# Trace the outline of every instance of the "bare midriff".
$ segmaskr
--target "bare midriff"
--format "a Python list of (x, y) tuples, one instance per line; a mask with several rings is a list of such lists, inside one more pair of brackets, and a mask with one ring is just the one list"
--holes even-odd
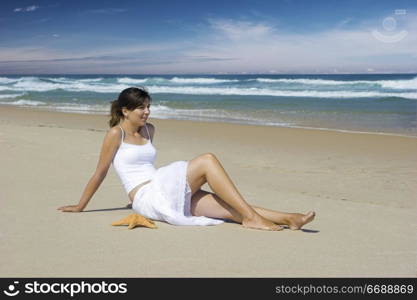
[(147, 180), (149, 181), (146, 181), (138, 185), (130, 191), (128, 195), (130, 200), (131, 200), (132, 204), (134, 199), (134, 198), (139, 189), (145, 185), (151, 182), (151, 180)]

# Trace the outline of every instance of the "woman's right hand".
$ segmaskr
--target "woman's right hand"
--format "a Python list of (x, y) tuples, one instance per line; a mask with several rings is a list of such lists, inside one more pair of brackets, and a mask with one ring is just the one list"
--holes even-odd
[(67, 206), (63, 206), (58, 208), (58, 210), (61, 210), (63, 212), (80, 212), (83, 210), (77, 205), (69, 205)]

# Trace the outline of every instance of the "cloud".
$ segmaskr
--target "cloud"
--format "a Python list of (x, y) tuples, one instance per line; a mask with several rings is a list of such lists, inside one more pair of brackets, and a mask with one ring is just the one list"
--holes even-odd
[(24, 8), (16, 8), (12, 11), (17, 12), (29, 12), (34, 11), (40, 8), (38, 7), (40, 6), (34, 5), (30, 6), (28, 6)]
[(33, 5), (34, 6), (30, 6), (26, 7), (26, 11), (33, 11), (39, 8), (39, 6)]
[(214, 30), (228, 38), (232, 40), (255, 39), (261, 38), (273, 34), (273, 27), (261, 23), (257, 24), (246, 21), (223, 20), (209, 19), (208, 21), (210, 25)]

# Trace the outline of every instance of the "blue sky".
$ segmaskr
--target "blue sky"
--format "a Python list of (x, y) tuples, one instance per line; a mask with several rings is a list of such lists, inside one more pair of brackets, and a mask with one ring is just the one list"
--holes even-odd
[(272, 0), (256, 1), (156, 1), (4, 1), (0, 1), (0, 74), (158, 74), (293, 73), (360, 73), (417, 72), (417, 1), (343, 1)]

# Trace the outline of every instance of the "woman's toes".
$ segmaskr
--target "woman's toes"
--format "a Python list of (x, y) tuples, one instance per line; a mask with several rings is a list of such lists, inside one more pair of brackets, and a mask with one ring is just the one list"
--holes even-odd
[(295, 215), (294, 220), (293, 218), (292, 224), (288, 225), (291, 230), (297, 230), (301, 229), (301, 227), (310, 222), (315, 218), (315, 212), (313, 211), (309, 211), (307, 214), (303, 215), (299, 214)]
[(310, 211), (305, 215), (304, 220), (305, 223), (303, 224), (306, 224), (312, 221), (315, 217), (315, 213), (314, 211)]

